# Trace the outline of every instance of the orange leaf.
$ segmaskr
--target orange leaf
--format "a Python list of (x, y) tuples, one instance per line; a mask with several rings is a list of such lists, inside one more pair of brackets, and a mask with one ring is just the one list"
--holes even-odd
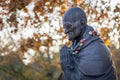
[(60, 32), (64, 32), (64, 28), (62, 27), (60, 27)]
[(42, 45), (41, 42), (42, 41), (38, 41), (34, 43), (34, 49), (38, 51), (40, 46)]
[(77, 3), (81, 0), (74, 0), (75, 3)]
[(61, 9), (63, 12), (66, 11), (67, 8), (63, 5), (62, 4)]
[(48, 17), (46, 15), (44, 18), (45, 23), (46, 22), (48, 21)]
[(23, 11), (27, 13), (28, 11), (28, 9), (27, 8), (22, 9), (25, 10)]

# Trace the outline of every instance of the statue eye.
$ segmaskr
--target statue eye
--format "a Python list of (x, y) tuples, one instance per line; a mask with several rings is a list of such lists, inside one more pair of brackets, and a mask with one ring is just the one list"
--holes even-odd
[(72, 24), (66, 24), (63, 26), (67, 29), (68, 29), (72, 28)]

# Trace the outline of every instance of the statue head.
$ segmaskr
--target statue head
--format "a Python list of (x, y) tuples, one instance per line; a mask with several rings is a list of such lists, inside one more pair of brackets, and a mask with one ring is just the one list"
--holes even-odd
[(74, 8), (71, 8), (67, 11), (65, 13), (63, 17), (63, 21), (62, 19), (63, 23), (63, 26), (65, 34), (67, 34), (69, 40), (74, 40), (81, 36), (81, 35), (85, 29), (85, 28), (87, 24), (87, 20), (85, 12), (80, 8), (76, 7), (72, 7)]

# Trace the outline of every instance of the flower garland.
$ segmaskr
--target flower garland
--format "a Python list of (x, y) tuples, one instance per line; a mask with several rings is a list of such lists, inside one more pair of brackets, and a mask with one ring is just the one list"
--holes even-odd
[[(84, 44), (87, 40), (88, 39), (85, 38), (81, 39), (79, 43), (79, 47), (75, 49), (75, 52), (74, 50), (72, 54), (78, 54), (80, 50), (80, 47), (84, 45)], [(99, 33), (96, 31), (89, 31), (88, 34), (92, 36), (99, 36)]]

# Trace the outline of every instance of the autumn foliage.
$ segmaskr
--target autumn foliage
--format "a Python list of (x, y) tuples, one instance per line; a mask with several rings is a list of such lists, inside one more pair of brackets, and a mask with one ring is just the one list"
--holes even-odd
[[(112, 50), (113, 50), (117, 47), (118, 48), (120, 47), (115, 45), (119, 43), (120, 25), (120, 15), (119, 17), (120, 9), (120, 3), (116, 4), (114, 9), (112, 11), (112, 8), (110, 4), (110, 0), (106, 1), (101, 0), (101, 1), (96, 0), (92, 2), (91, 0), (0, 0), (0, 62), (1, 60), (0, 67), (0, 80), (10, 80), (8, 79), (15, 80), (54, 80), (58, 79), (59, 75), (61, 74), (61, 70), (59, 62), (59, 48), (64, 44), (68, 45), (68, 46), (72, 43), (67, 40), (66, 34), (65, 36), (64, 31), (64, 30), (62, 26), (62, 16), (66, 10), (70, 8), (71, 7), (76, 6), (80, 7), (85, 10), (86, 13), (88, 18), (88, 24), (92, 25), (97, 30), (99, 30), (101, 38), (102, 38), (108, 47)], [(119, 62), (119, 59), (115, 58), (116, 62)], [(117, 50), (112, 52), (114, 53), (118, 53)]]

